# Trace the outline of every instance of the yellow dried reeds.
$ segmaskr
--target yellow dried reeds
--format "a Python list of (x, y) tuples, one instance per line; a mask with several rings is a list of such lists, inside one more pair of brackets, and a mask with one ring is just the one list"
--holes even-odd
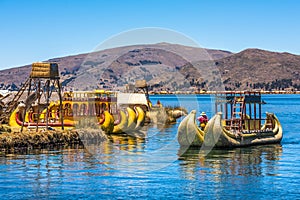
[(70, 146), (76, 144), (82, 145), (86, 142), (91, 143), (97, 143), (102, 141), (107, 140), (107, 136), (99, 129), (94, 129), (88, 128), (90, 129), (70, 130), (63, 131), (59, 130), (58, 131), (52, 130), (47, 131), (43, 130), (39, 130), (38, 132), (32, 132), (25, 130), (21, 133), (22, 132), (2, 132), (0, 135), (0, 149), (8, 149), (29, 148), (33, 149), (38, 148), (46, 148), (49, 146)]

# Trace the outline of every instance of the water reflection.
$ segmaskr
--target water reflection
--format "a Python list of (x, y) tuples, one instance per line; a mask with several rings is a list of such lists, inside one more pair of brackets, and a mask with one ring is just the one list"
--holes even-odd
[(140, 137), (140, 135), (110, 135), (108, 141), (103, 141), (99, 144), (86, 144), (84, 145), (89, 154), (93, 156), (100, 163), (109, 170), (122, 169), (126, 169), (135, 163), (140, 163), (140, 159), (145, 150), (145, 137)]
[(180, 162), (180, 166), (183, 173), (188, 179), (195, 179), (195, 175), (203, 174), (228, 175), (251, 176), (257, 176), (272, 175), (276, 176), (275, 172), (278, 165), (277, 163), (281, 156), (282, 152), (282, 147), (279, 143), (274, 145), (256, 146), (252, 147), (231, 149), (214, 149), (209, 152), (198, 148), (190, 148), (184, 152), (180, 148), (178, 153)]
[[(111, 135), (110, 140), (114, 145), (114, 147), (118, 149), (119, 150), (127, 151), (130, 152), (140, 154), (144, 151), (145, 147), (145, 137), (138, 137), (127, 135)], [(108, 148), (112, 146), (110, 145), (105, 146)]]
[[(65, 168), (72, 165), (71, 163), (77, 162), (73, 160), (74, 156), (78, 156), (77, 152), (72, 152), (70, 155), (69, 149), (61, 150), (53, 150), (41, 150), (27, 151), (26, 154), (11, 154), (1, 158), (0, 162), (2, 167), (0, 171), (2, 181), (0, 182), (5, 183), (6, 187), (11, 187), (14, 191), (14, 195), (19, 196), (21, 199), (23, 194), (30, 188), (32, 192), (32, 196), (40, 195), (40, 197), (51, 192), (51, 185), (53, 188), (53, 184), (60, 184), (66, 180)], [(22, 184), (18, 184), (18, 183), (22, 180)], [(76, 169), (75, 167), (71, 167), (71, 169)], [(6, 196), (2, 196), (4, 200)], [(24, 196), (24, 198), (30, 198)]]

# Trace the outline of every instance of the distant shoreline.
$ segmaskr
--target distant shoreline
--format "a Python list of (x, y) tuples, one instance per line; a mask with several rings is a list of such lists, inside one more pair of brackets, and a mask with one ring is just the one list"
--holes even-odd
[[(231, 93), (237, 93), (250, 92), (248, 91), (211, 91), (199, 92), (195, 92), (185, 91), (187, 92), (179, 91), (174, 92), (168, 91), (162, 91), (160, 92), (149, 92), (149, 95), (165, 95), (174, 94), (189, 95), (194, 94), (199, 95), (214, 94)], [(300, 94), (300, 91), (249, 91), (252, 92), (260, 92), (262, 94)]]
[[(280, 94), (300, 94), (300, 91), (257, 91), (246, 90), (244, 91), (203, 91), (199, 92), (185, 91), (174, 91), (176, 92), (168, 91), (160, 91), (152, 92), (154, 91), (149, 91), (148, 94), (152, 96), (159, 95), (212, 95), (230, 93), (235, 93), (254, 92), (259, 92), (262, 94), (269, 94), (273, 95)], [(17, 92), (18, 91), (10, 91), (9, 93), (13, 94), (11, 96), (10, 94), (7, 98), (3, 98), (2, 100), (3, 102), (7, 102), (11, 101), (14, 96)], [(51, 99), (49, 99), (53, 101), (58, 100), (58, 97), (56, 93), (53, 93)], [(122, 92), (124, 91), (114, 91), (107, 89), (107, 91), (118, 92)], [(22, 97), (21, 100), (24, 100), (25, 97), (23, 95), (23, 99)], [(125, 93), (129, 93), (131, 92), (123, 92)]]

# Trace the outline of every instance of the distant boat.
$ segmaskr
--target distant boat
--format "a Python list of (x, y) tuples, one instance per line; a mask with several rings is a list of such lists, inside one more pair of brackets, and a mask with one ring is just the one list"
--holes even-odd
[[(216, 95), (215, 109), (217, 113), (210, 119), (205, 128), (204, 131), (197, 131), (197, 124), (195, 120), (195, 111), (192, 111), (180, 124), (178, 130), (178, 141), (181, 146), (203, 146), (201, 145), (212, 147), (237, 147), (275, 143), (280, 143), (283, 135), (282, 127), (278, 119), (274, 113), (266, 113), (265, 119), (262, 116), (262, 109), (261, 105), (266, 103), (261, 98), (261, 92), (227, 92), (225, 93)], [(204, 136), (199, 138), (199, 134)]]

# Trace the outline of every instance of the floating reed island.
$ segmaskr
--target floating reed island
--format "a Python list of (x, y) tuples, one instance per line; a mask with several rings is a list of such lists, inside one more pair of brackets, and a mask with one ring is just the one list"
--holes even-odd
[(18, 131), (12, 131), (9, 126), (2, 125), (0, 128), (1, 132), (0, 137), (0, 150), (5, 151), (13, 152), (26, 150), (31, 149), (43, 149), (55, 147), (70, 146), (75, 145), (79, 145), (84, 147), (85, 144), (99, 144), (104, 141), (108, 140), (108, 135), (104, 134), (102, 130), (98, 129), (91, 129), (87, 128), (83, 129), (63, 130), (49, 130), (41, 129), (37, 131), (23, 130), (22, 132)]

